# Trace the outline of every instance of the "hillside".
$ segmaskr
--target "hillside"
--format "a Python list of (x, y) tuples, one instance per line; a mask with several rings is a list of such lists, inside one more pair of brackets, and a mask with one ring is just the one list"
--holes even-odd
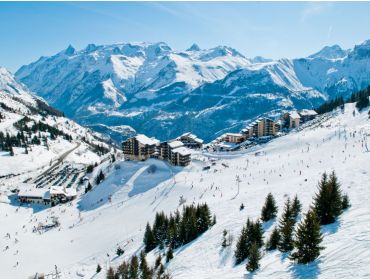
[[(140, 251), (144, 247), (142, 242), (145, 226), (148, 221), (152, 223), (156, 212), (161, 211), (169, 213), (179, 208), (180, 196), (186, 204), (206, 202), (217, 217), (217, 224), (192, 242), (175, 250), (174, 257), (166, 267), (173, 278), (319, 278), (363, 278), (369, 275), (370, 242), (369, 238), (370, 208), (364, 201), (370, 199), (370, 193), (367, 185), (370, 179), (368, 164), (370, 125), (367, 109), (359, 113), (353, 104), (346, 104), (344, 111), (331, 112), (307, 124), (303, 129), (278, 138), (262, 146), (255, 147), (251, 150), (220, 154), (194, 153), (191, 165), (185, 168), (172, 167), (159, 160), (150, 160), (145, 162), (119, 161), (113, 164), (106, 162), (101, 166), (107, 178), (86, 195), (81, 194), (71, 203), (39, 211), (23, 207), (18, 208), (10, 204), (0, 202), (0, 223), (8, 226), (0, 228), (0, 236), (10, 235), (10, 239), (4, 238), (1, 244), (9, 246), (8, 250), (0, 252), (2, 267), (0, 273), (1, 277), (29, 277), (37, 272), (49, 274), (55, 272), (55, 265), (63, 278), (104, 278), (106, 268), (111, 265), (117, 267), (123, 260)], [(342, 214), (336, 223), (320, 228), (324, 236), (322, 256), (317, 261), (306, 266), (293, 265), (290, 260), (277, 251), (264, 253), (259, 271), (252, 275), (246, 273), (245, 262), (235, 267), (233, 256), (237, 236), (248, 218), (257, 219), (268, 191), (275, 196), (281, 214), (284, 200), (297, 194), (303, 205), (303, 214), (307, 210), (317, 189), (317, 183), (323, 171), (337, 171), (343, 192), (348, 193), (352, 206)], [(59, 218), (60, 228), (34, 234), (31, 229), (40, 222), (49, 221), (52, 215)], [(233, 246), (221, 249), (222, 233), (224, 229), (229, 230), (234, 237)], [(262, 225), (265, 230), (264, 238), (268, 237), (275, 222)], [(118, 245), (126, 251), (120, 258), (114, 255)], [(148, 255), (149, 264), (154, 264), (156, 250)], [(203, 167), (210, 164), (211, 159), (217, 160), (210, 170), (203, 171)], [(102, 266), (103, 272), (95, 274), (97, 264)], [(149, 172), (151, 164), (157, 166), (155, 173)], [(244, 211), (238, 210), (242, 202), (245, 206)], [(7, 187), (1, 186), (3, 192), (9, 192)], [(237, 175), (241, 180), (238, 188)]]
[(185, 51), (173, 49), (165, 43), (150, 43), (138, 42), (96, 46), (92, 44), (81, 50), (77, 50), (71, 46), (51, 57), (41, 57), (38, 61), (22, 67), (16, 73), (17, 78), (55, 107), (63, 111), (69, 117), (100, 132), (109, 133), (119, 142), (123, 137), (114, 132), (115, 127), (123, 125), (132, 127), (122, 135), (130, 135), (130, 129), (156, 137), (162, 140), (175, 137), (189, 130), (194, 131), (207, 142), (222, 134), (222, 128), (227, 127), (237, 132), (246, 120), (274, 110), (289, 110), (315, 107), (322, 102), (339, 94), (346, 97), (370, 84), (369, 53), (370, 41), (366, 41), (350, 50), (343, 50), (338, 46), (325, 47), (320, 51), (306, 58), (272, 60), (261, 58), (249, 59), (236, 50), (226, 46), (219, 46), (208, 49), (202, 49), (195, 44)]
[[(50, 178), (62, 169), (71, 166), (72, 170), (81, 170), (78, 177), (68, 180), (75, 182), (82, 174), (87, 165), (99, 163), (108, 156), (111, 148), (100, 135), (79, 125), (73, 121), (63, 116), (63, 113), (51, 107), (43, 100), (29, 92), (25, 86), (17, 82), (12, 74), (4, 68), (0, 68), (0, 184), (13, 188), (20, 182), (32, 182), (38, 178), (43, 179)], [(45, 181), (40, 187), (48, 185)]]

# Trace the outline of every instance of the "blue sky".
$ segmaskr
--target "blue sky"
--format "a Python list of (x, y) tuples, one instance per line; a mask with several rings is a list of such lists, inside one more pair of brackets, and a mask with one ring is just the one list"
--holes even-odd
[(338, 44), (344, 48), (351, 48), (356, 44), (370, 38), (370, 2), (0, 2), (0, 64), (15, 72), (22, 64), (27, 64), (43, 56), (53, 55), (71, 44), (78, 49), (84, 48), (88, 43), (105, 44), (133, 41), (166, 42), (174, 49), (182, 50), (187, 48), (195, 41), (202, 49), (220, 45), (227, 45), (233, 47), (248, 57), (259, 55), (272, 58), (289, 57), (304, 57), (317, 51), (325, 45)]

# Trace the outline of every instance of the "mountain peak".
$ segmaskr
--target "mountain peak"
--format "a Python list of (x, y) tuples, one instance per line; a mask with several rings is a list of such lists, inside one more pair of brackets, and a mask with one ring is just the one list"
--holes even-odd
[(199, 46), (197, 45), (199, 44), (193, 43), (190, 48), (189, 48), (185, 51), (200, 51), (201, 50)]
[(348, 53), (348, 51), (342, 49), (339, 45), (336, 44), (331, 46), (326, 46), (320, 50), (320, 51), (309, 56), (309, 58), (313, 58), (330, 59), (336, 59), (345, 57)]
[(97, 46), (95, 44), (91, 43), (87, 45), (85, 49), (86, 52), (92, 52), (96, 50), (97, 48)]
[(69, 56), (75, 54), (76, 51), (74, 47), (70, 44), (64, 52), (65, 54)]

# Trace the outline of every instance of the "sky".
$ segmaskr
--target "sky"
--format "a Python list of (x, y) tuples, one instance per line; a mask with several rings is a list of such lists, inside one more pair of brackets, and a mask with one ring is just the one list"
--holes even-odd
[(275, 59), (285, 57), (289, 58), (304, 57), (316, 52), (324, 46), (337, 44), (346, 50), (370, 38), (370, 2), (0, 2), (0, 65), (14, 72), (22, 65), (31, 63), (41, 56), (51, 56), (64, 49), (70, 44), (77, 49), (83, 49), (88, 43), (107, 44), (137, 41), (156, 42), (165, 41), (172, 49), (183, 50), (195, 42), (202, 48), (209, 48), (221, 45), (231, 46), (248, 57), (261, 56)]

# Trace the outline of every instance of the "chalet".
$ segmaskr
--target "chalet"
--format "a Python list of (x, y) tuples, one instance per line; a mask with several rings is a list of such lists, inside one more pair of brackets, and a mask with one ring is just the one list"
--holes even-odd
[(50, 203), (50, 194), (44, 189), (36, 188), (36, 184), (29, 184), (29, 186), (22, 186), (21, 190), (18, 193), (17, 197), (19, 202), (22, 203), (32, 203), (36, 204), (49, 205)]
[(290, 128), (297, 128), (299, 127), (301, 118), (297, 111), (294, 111), (287, 113), (284, 115), (284, 119), (287, 121), (286, 123), (289, 129)]
[(51, 204), (54, 205), (61, 203), (64, 203), (72, 200), (76, 198), (77, 194), (76, 190), (72, 188), (67, 188), (60, 186), (52, 186), (48, 192), (49, 192), (50, 200)]
[(204, 141), (193, 134), (189, 132), (185, 133), (176, 139), (183, 143), (185, 147), (198, 149), (202, 148), (203, 144)]
[(64, 203), (72, 200), (77, 197), (77, 193), (75, 189), (62, 187), (63, 186), (53, 186), (49, 189), (41, 188), (37, 188), (35, 184), (29, 184), (26, 186), (23, 184), (20, 191), (18, 193), (17, 198), (20, 203), (30, 203), (55, 206), (60, 203)]
[(124, 158), (127, 160), (141, 160), (143, 161), (151, 157), (156, 157), (158, 156), (157, 151), (157, 147), (159, 144), (159, 140), (158, 140), (154, 138), (150, 138), (142, 134), (139, 134), (134, 137), (127, 139), (123, 144), (123, 148)]
[(304, 109), (298, 112), (301, 118), (301, 122), (305, 122), (313, 119), (318, 115), (316, 111), (307, 109)]
[(223, 140), (226, 142), (235, 143), (239, 143), (243, 142), (244, 138), (242, 134), (238, 133), (226, 133)]

